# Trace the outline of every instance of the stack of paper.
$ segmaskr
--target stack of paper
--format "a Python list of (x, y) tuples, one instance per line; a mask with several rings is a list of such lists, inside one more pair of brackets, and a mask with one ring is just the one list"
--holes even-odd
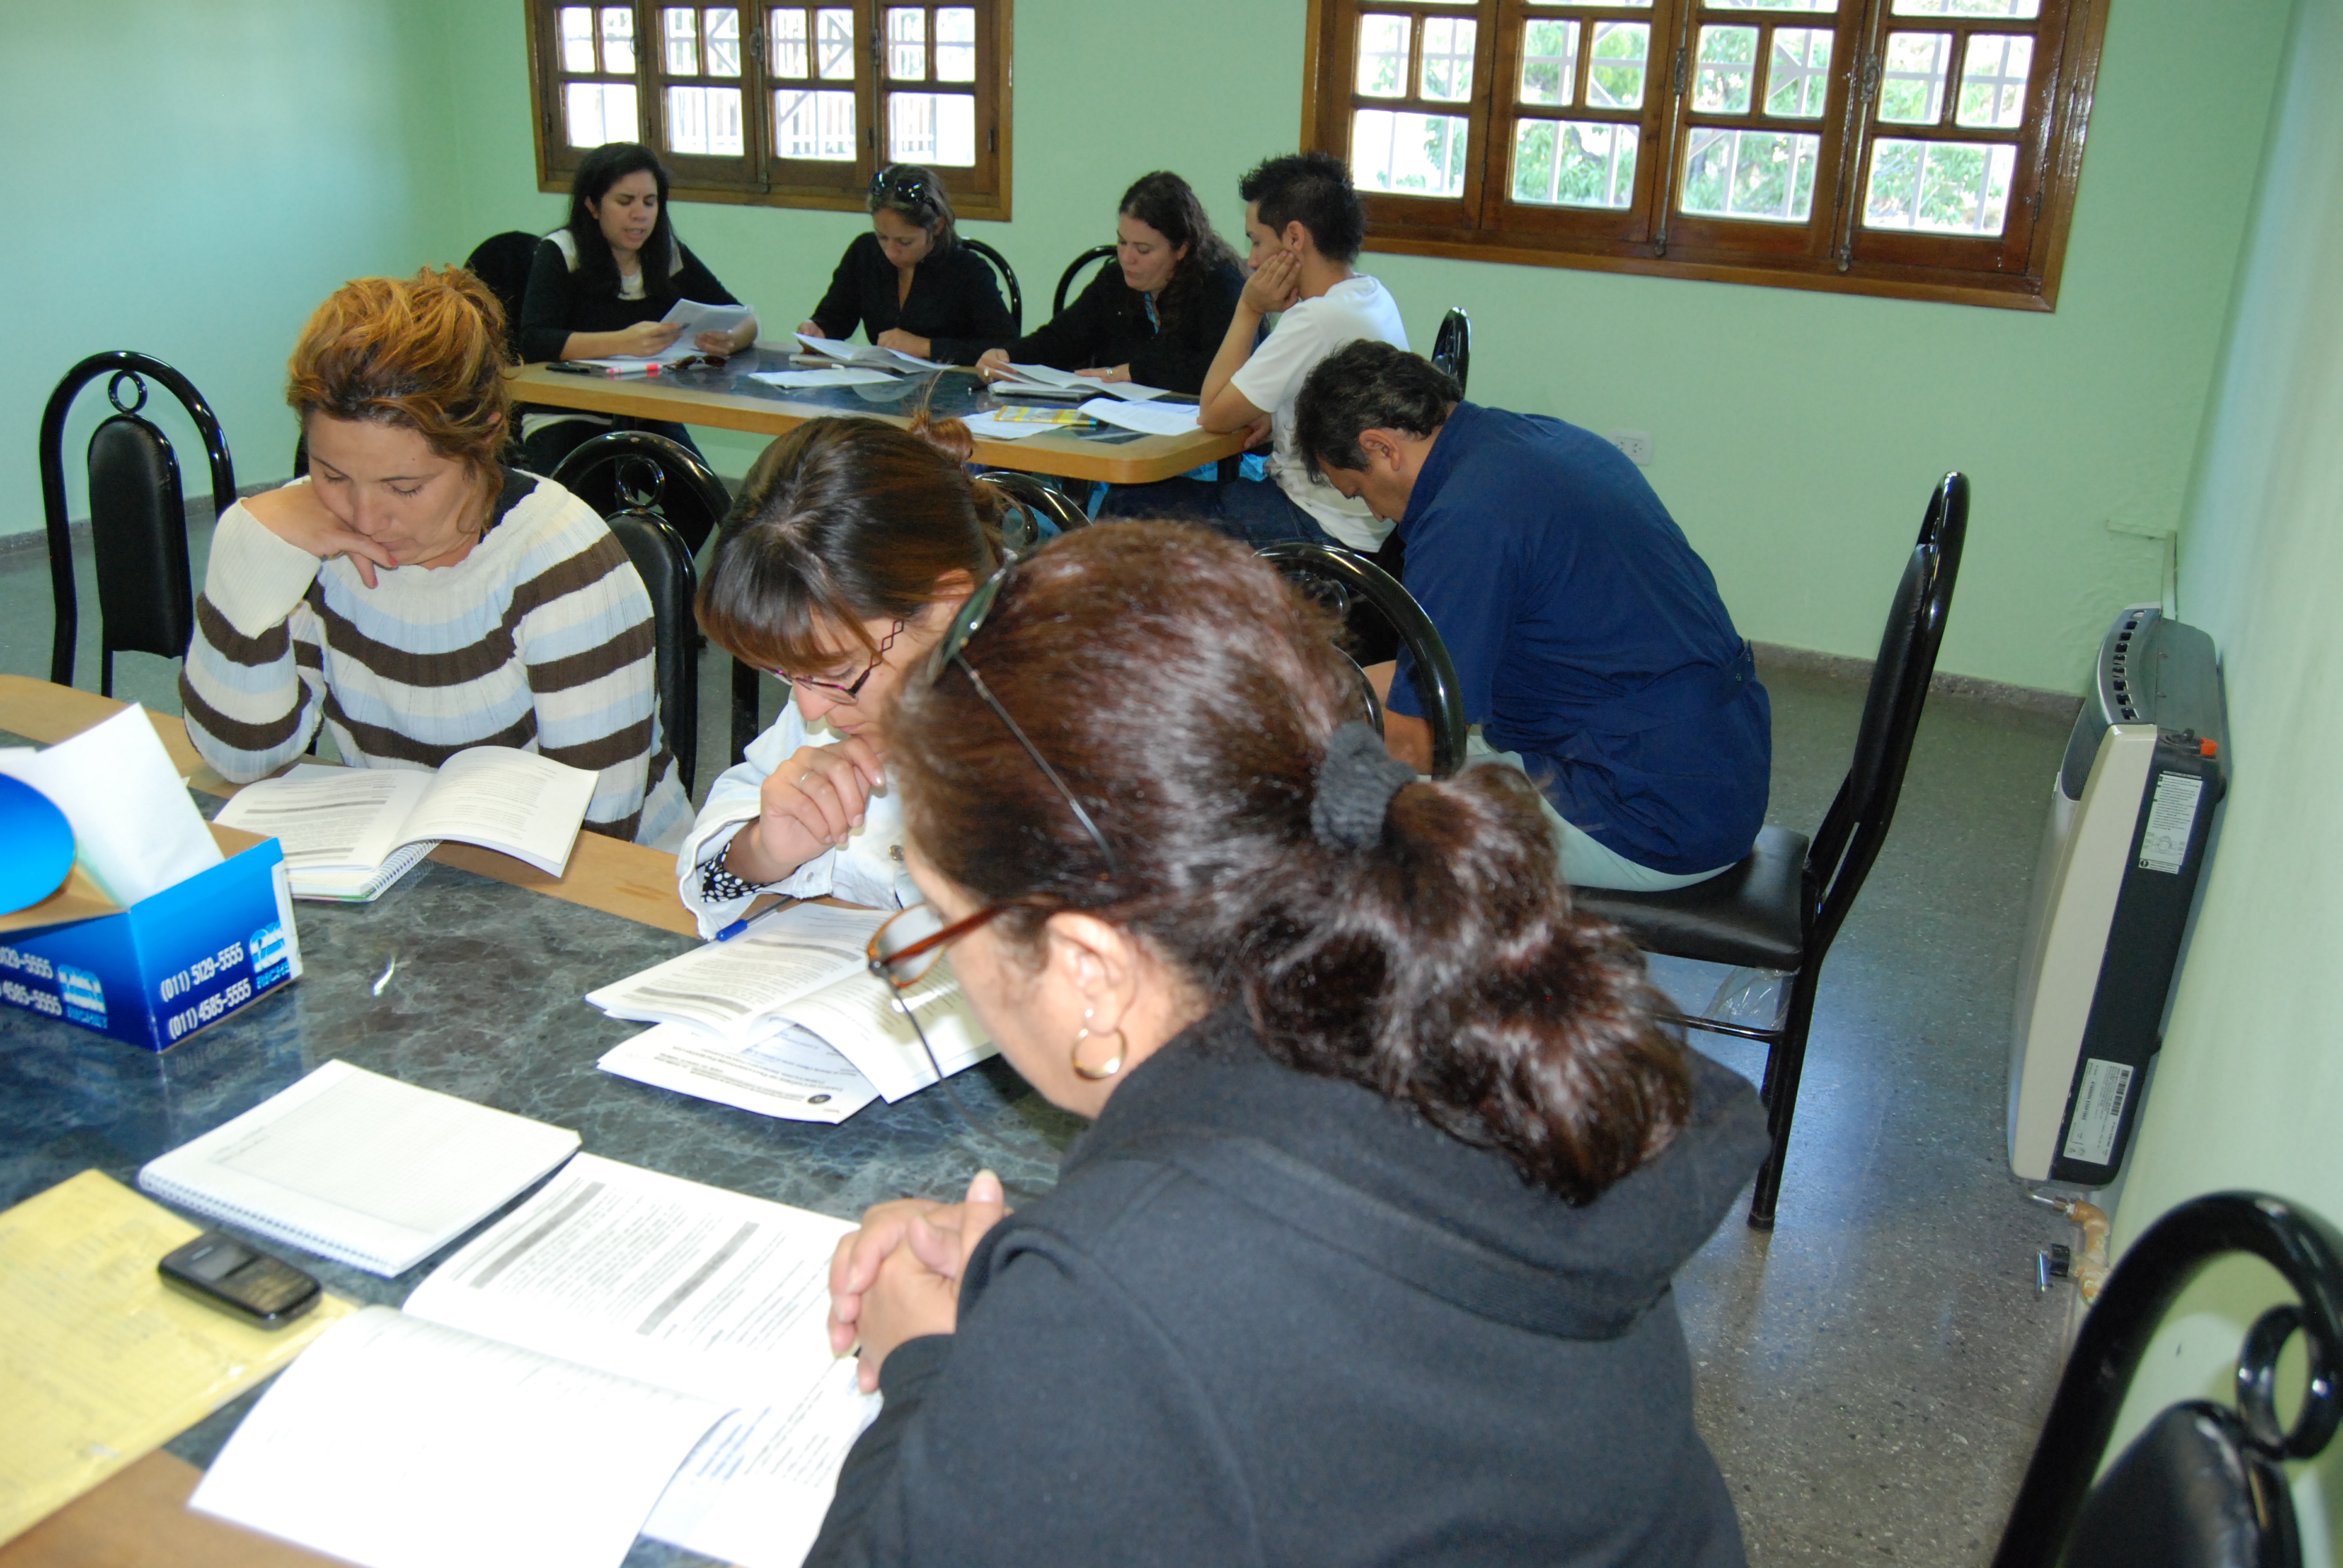
[(798, 332), (795, 338), (809, 354), (843, 365), (859, 365), (891, 369), (910, 368), (937, 370), (948, 368), (944, 364), (898, 351), (870, 345), (860, 346)]
[(955, 1072), (995, 1053), (944, 960), (902, 1000), (917, 1013), (919, 1030), (896, 1002), (890, 987), (868, 973), (865, 956), (869, 940), (888, 914), (801, 903), (764, 918), (734, 940), (712, 942), (588, 995), (587, 1000), (614, 1017), (659, 1024), (605, 1054), (598, 1065), (619, 1076), (785, 1119), (836, 1123), (882, 1095), (890, 1103), (937, 1081), (920, 1039), (921, 1029), (944, 1073)]
[(989, 389), (1000, 396), (1074, 401), (1102, 391), (1126, 402), (1145, 402), (1173, 395), (1165, 390), (1132, 382), (1111, 382), (1044, 366), (1012, 363), (1009, 367), (1017, 378), (993, 382)]
[(1122, 402), (1102, 397), (1081, 404), (1081, 411), (1106, 423), (1150, 435), (1172, 436), (1192, 433), (1200, 428), (1198, 407), (1192, 405), (1154, 405)]
[(783, 389), (797, 389), (880, 384), (893, 381), (897, 377), (889, 371), (868, 367), (840, 366), (789, 371), (753, 373), (749, 379)]
[(138, 1175), (140, 1188), (196, 1211), (387, 1278), (403, 1273), (476, 1224), (568, 1158), (580, 1146), (578, 1134), (374, 1074), (336, 1060), (226, 1124), (148, 1163)]

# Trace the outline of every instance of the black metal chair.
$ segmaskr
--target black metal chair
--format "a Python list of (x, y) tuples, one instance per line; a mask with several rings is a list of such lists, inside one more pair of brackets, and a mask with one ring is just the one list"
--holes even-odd
[(960, 242), (988, 261), (1001, 276), (1006, 286), (1010, 312), (1018, 336), (1022, 336), (1022, 297), (1021, 286), (1011, 266), (1001, 252), (982, 241), (963, 237)]
[(722, 481), (697, 453), (671, 439), (648, 431), (618, 430), (599, 435), (576, 447), (548, 476), (606, 517), (628, 506), (658, 514), (673, 528), (695, 557), (731, 508), (731, 496)]
[[(1267, 545), (1257, 552), (1292, 582), (1332, 610), (1354, 632), (1363, 614), (1383, 620), (1412, 655), (1413, 686), (1433, 730), (1433, 777), (1448, 778), (1461, 767), (1465, 756), (1467, 728), (1458, 678), (1443, 640), (1420, 605), (1398, 581), (1365, 558), (1349, 550), (1312, 541), (1293, 540)], [(1358, 659), (1345, 648), (1358, 674), (1365, 716), (1381, 734), (1383, 714)]]
[(1053, 299), (1052, 318), (1063, 313), (1076, 280), (1084, 270), (1101, 259), (1112, 257), (1118, 253), (1115, 245), (1098, 245), (1083, 251), (1063, 270), (1057, 284)]
[[(2303, 1560), (2282, 1460), (2307, 1460), (2323, 1452), (2343, 1417), (2343, 1241), (2317, 1216), (2272, 1196), (2233, 1191), (2196, 1198), (2161, 1217), (2125, 1255), (2085, 1319), (1996, 1554), (1993, 1568), (2294, 1568)], [(2094, 1486), (2093, 1482), (2132, 1378), (2162, 1318), (2193, 1277), (2215, 1258), (2233, 1251), (2255, 1254), (2279, 1271), (2300, 1302), (2271, 1308), (2251, 1326), (2237, 1359), (2235, 1409), (2195, 1400), (2166, 1408)], [(2275, 1383), (2279, 1352), (2298, 1332), (2308, 1349), (2308, 1386), (2291, 1431), (2278, 1419)]]
[(187, 378), (166, 363), (133, 351), (111, 351), (88, 357), (69, 370), (46, 401), (39, 434), (39, 463), (52, 579), (55, 622), (50, 680), (72, 685), (78, 631), (78, 608), (63, 462), (63, 434), (70, 407), (85, 384), (111, 372), (106, 393), (116, 412), (99, 424), (87, 448), (88, 498), (100, 618), (100, 691), (110, 697), (115, 653), (135, 651), (184, 658), (195, 626), (185, 503), (176, 455), (159, 428), (138, 416), (147, 398), (146, 378), (158, 382), (179, 401), (206, 446), (215, 518), (237, 498), (233, 466), (224, 432), (208, 403)]
[(1471, 353), (1471, 322), (1466, 312), (1459, 307), (1448, 310), (1436, 333), (1434, 346), (1430, 357), (1432, 364), (1453, 377), (1461, 390), (1468, 387)]
[(519, 324), (529, 273), (541, 236), (523, 231), (508, 231), (487, 237), (470, 254), (464, 265), (496, 296), (505, 313), (507, 348), (516, 362), (519, 360)]
[(1787, 976), (1787, 1000), (1769, 1026), (1696, 1015), (1682, 1020), (1689, 1027), (1762, 1042), (1768, 1050), (1763, 1089), (1773, 1147), (1756, 1179), (1748, 1221), (1754, 1229), (1771, 1229), (1784, 1171), (1821, 967), (1885, 840), (1895, 812), (1916, 732), (1932, 678), (1957, 573), (1968, 510), (1968, 481), (1956, 471), (1937, 485), (1891, 607), (1860, 722), (1853, 764), (1814, 839), (1774, 825), (1762, 829), (1750, 856), (1715, 878), (1671, 892), (1633, 892), (1587, 887), (1575, 892), (1579, 908), (1618, 925), (1645, 951)]
[(1021, 553), (1038, 547), (1053, 529), (1060, 533), (1089, 526), (1091, 520), (1085, 509), (1066, 495), (1035, 476), (1010, 470), (990, 470), (974, 477), (974, 483), (995, 491), (1003, 503), (1001, 525), (1003, 540), (1011, 550)]
[(698, 746), (698, 650), (701, 642), (694, 617), (697, 580), (690, 550), (677, 529), (656, 511), (630, 507), (604, 518), (627, 552), (652, 602), (655, 626), (655, 688), (664, 731), (678, 763), (679, 777), (687, 796), (695, 789)]

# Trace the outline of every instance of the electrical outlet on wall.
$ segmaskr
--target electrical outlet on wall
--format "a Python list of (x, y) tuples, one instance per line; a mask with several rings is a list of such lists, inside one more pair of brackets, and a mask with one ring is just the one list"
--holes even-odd
[(1618, 430), (1608, 433), (1607, 438), (1635, 464), (1644, 467), (1651, 466), (1654, 457), (1654, 444), (1652, 436), (1646, 432)]

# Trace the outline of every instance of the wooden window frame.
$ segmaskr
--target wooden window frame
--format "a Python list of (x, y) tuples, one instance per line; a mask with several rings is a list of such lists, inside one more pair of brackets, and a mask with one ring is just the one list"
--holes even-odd
[[(565, 0), (523, 0), (538, 187), (543, 192), (567, 194), (585, 151), (567, 145), (562, 84), (575, 79), (632, 83), (638, 97), (638, 138), (657, 149), (673, 174), (669, 199), (860, 212), (875, 172), (889, 164), (888, 95), (891, 87), (916, 91), (961, 87), (935, 82), (936, 11), (949, 5), (975, 10), (974, 166), (938, 166), (957, 214), (963, 218), (1007, 222), (1011, 216), (1012, 0), (803, 0), (810, 25), (820, 10), (850, 10), (854, 17), (854, 77), (836, 79), (834, 90), (852, 89), (856, 108), (856, 155), (853, 160), (785, 159), (774, 147), (773, 92), (791, 84), (768, 72), (770, 12), (792, 6), (740, 0), (742, 73), (738, 78), (667, 75), (662, 13), (670, 7), (647, 0), (623, 0), (635, 24), (634, 74), (571, 74), (564, 69), (559, 21)], [(669, 148), (667, 87), (670, 85), (737, 85), (741, 89), (744, 153), (737, 158), (675, 153)], [(925, 10), (925, 77), (921, 83), (893, 83), (885, 75), (884, 15), (889, 10)], [(704, 35), (697, 65), (707, 66)], [(809, 41), (809, 69), (816, 47)]]
[[(1348, 157), (1353, 107), (1464, 115), (1472, 139), (1457, 198), (1407, 196), (1363, 188), (1369, 251), (1684, 277), (2042, 311), (2055, 309), (2102, 45), (2107, 0), (2041, 0), (2040, 19), (2014, 25), (2036, 35), (2022, 125), (2006, 129), (1957, 126), (1961, 68), (1968, 34), (2013, 31), (2005, 18), (1891, 15), (1893, 0), (1843, 0), (1838, 12), (1706, 8), (1711, 0), (1659, 0), (1640, 8), (1593, 0), (1566, 5), (1527, 0), (1308, 0), (1302, 146)], [(2016, 148), (2003, 233), (1979, 237), (1864, 226), (1859, 211), (1879, 140), (2002, 142)], [(1819, 136), (1811, 216), (1804, 224), (1690, 216), (1675, 208), (1691, 131), (1712, 125)], [(1605, 120), (1637, 127), (1639, 145), (1630, 206), (1614, 209), (1514, 202), (1510, 196), (1515, 125), (1523, 119)], [(1628, 18), (1651, 24), (1643, 104), (1634, 111), (1589, 108), (1584, 90), (1592, 48), (1579, 47), (1571, 105), (1551, 109), (1516, 102), (1525, 22), (1568, 19), (1594, 21)], [(1469, 17), (1476, 21), (1473, 91), (1468, 102), (1418, 102), (1419, 72), (1404, 99), (1355, 94), (1361, 14)], [(1888, 31), (1954, 35), (1941, 111), (1933, 126), (1880, 122), (1875, 115), (1881, 59)], [(1765, 113), (1766, 52), (1775, 27), (1825, 28), (1835, 34), (1821, 116), (1792, 118)], [(1761, 28), (1747, 115), (1704, 112), (1692, 105), (1702, 25)]]

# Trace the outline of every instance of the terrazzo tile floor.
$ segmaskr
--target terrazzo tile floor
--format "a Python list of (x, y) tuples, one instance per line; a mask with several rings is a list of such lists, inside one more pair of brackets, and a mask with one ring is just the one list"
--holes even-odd
[[(1753, 1564), (1974, 1564), (1988, 1561), (2056, 1383), (2069, 1286), (2036, 1296), (2035, 1251), (2072, 1230), (2026, 1200), (2002, 1158), (2006, 1048), (2026, 903), (2047, 792), (2064, 742), (2066, 722), (2031, 710), (1937, 696), (1924, 719), (1893, 833), (1825, 967), (1776, 1230), (1752, 1232), (1735, 1213), (1684, 1272), (1677, 1287), (1697, 1374), (1698, 1417), (1738, 1503)], [(1864, 691), (1859, 682), (1813, 673), (1767, 669), (1776, 723), (1772, 820), (1811, 831), (1845, 770)], [(46, 677), (52, 620), (45, 555), (0, 552), (0, 671)], [(728, 666), (709, 654), (701, 678), (700, 791), (727, 761)], [(132, 654), (117, 659), (116, 694), (176, 714), (176, 662)], [(1662, 960), (1654, 973), (1684, 1006), (1703, 1004), (1721, 977), (1713, 967)], [(80, 686), (96, 686), (94, 579), (84, 554)], [(1755, 1080), (1763, 1060), (1739, 1043), (1704, 1036), (1702, 1045)], [(196, 578), (200, 583), (208, 527), (193, 529)]]

